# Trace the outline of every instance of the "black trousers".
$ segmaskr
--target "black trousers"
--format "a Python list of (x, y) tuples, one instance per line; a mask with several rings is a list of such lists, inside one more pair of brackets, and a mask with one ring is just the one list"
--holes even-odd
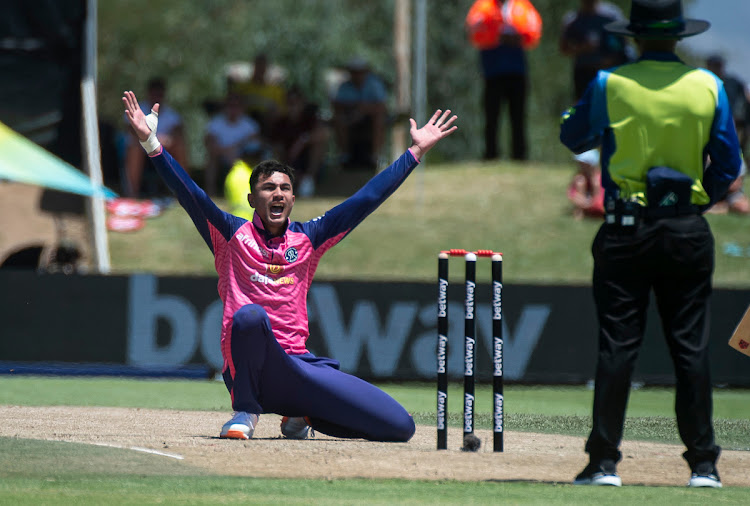
[(599, 230), (592, 247), (594, 261), (593, 290), (600, 329), (593, 412), (593, 427), (585, 448), (594, 463), (606, 458), (618, 462), (622, 456), (619, 450), (633, 371), (643, 338), (650, 294), (653, 289), (664, 333), (676, 374), (676, 392), (675, 409), (679, 434), (687, 449), (684, 456), (691, 468), (702, 461), (715, 462), (721, 449), (715, 444), (712, 420), (712, 394), (708, 350), (708, 305), (711, 292), (714, 261), (714, 239), (708, 223), (702, 216), (693, 215), (641, 223), (630, 233), (606, 224)]
[(493, 159), (499, 156), (498, 144), (499, 128), (499, 118), (501, 107), (505, 102), (508, 106), (510, 123), (512, 148), (511, 157), (516, 160), (524, 160), (528, 159), (526, 133), (526, 113), (527, 79), (526, 75), (505, 75), (485, 79), (485, 85), (483, 101), (485, 125), (485, 146), (484, 159)]

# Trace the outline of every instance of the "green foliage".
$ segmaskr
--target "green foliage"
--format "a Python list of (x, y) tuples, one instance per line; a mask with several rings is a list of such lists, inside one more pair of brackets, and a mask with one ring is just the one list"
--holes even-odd
[[(122, 109), (120, 98), (123, 90), (130, 89), (143, 94), (147, 80), (156, 74), (169, 79), (169, 99), (173, 106), (185, 115), (193, 164), (202, 162), (202, 133), (207, 119), (202, 107), (204, 100), (220, 98), (225, 91), (224, 66), (231, 61), (251, 61), (257, 52), (266, 52), (271, 60), (289, 70), (289, 81), (298, 84), (323, 106), (328, 104), (323, 75), (325, 69), (341, 65), (355, 55), (365, 56), (388, 83), (395, 82), (393, 39), (394, 0), (363, 2), (356, 0), (244, 0), (161, 0), (155, 3), (144, 0), (109, 0), (99, 2), (99, 53), (98, 72), (100, 109), (104, 117), (121, 125)], [(432, 158), (450, 160), (478, 158), (481, 153), (482, 124), (481, 101), (482, 86), (477, 53), (466, 41), (463, 22), (472, 0), (447, 1), (427, 1), (427, 75), (428, 110), (450, 107), (461, 119), (460, 129), (451, 140), (437, 147)], [(560, 113), (570, 105), (572, 94), (570, 61), (558, 51), (560, 24), (565, 12), (578, 6), (577, 0), (534, 0), (543, 19), (544, 29), (541, 44), (528, 55), (530, 67), (529, 134), (531, 159), (546, 162), (567, 160), (570, 156), (557, 140)], [(507, 147), (508, 124), (503, 120), (503, 147)], [(626, 6), (627, 0), (615, 0), (615, 5)]]

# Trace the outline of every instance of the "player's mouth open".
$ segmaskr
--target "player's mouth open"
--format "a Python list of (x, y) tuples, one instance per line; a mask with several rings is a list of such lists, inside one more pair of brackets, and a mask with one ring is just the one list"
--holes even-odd
[(284, 206), (279, 204), (275, 204), (270, 206), (270, 213), (272, 217), (281, 217), (283, 213), (284, 207)]

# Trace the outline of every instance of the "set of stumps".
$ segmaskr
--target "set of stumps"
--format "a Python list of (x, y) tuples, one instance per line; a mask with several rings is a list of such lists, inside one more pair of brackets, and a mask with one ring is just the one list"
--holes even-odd
[(464, 350), (464, 386), (463, 451), (478, 451), (482, 442), (474, 433), (475, 383), (475, 360), (477, 347), (475, 318), (476, 266), (478, 257), (491, 259), (492, 286), (491, 301), (492, 320), (493, 408), (493, 451), (503, 453), (503, 347), (502, 324), (502, 254), (489, 250), (480, 250), (472, 252), (461, 249), (452, 249), (438, 253), (438, 270), (437, 329), (438, 334), (437, 351), (437, 450), (447, 449), (447, 416), (448, 382), (447, 364), (448, 356), (448, 281), (449, 261), (451, 257), (465, 257), (465, 293), (464, 316), (465, 323)]

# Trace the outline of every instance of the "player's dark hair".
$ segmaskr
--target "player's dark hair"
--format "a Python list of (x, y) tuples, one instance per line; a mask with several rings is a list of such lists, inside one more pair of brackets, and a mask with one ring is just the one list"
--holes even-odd
[(262, 175), (265, 178), (271, 176), (273, 173), (278, 172), (285, 174), (289, 177), (293, 190), (295, 187), (295, 172), (293, 168), (276, 160), (265, 160), (254, 167), (251, 174), (249, 182), (251, 193), (255, 191), (256, 186)]

